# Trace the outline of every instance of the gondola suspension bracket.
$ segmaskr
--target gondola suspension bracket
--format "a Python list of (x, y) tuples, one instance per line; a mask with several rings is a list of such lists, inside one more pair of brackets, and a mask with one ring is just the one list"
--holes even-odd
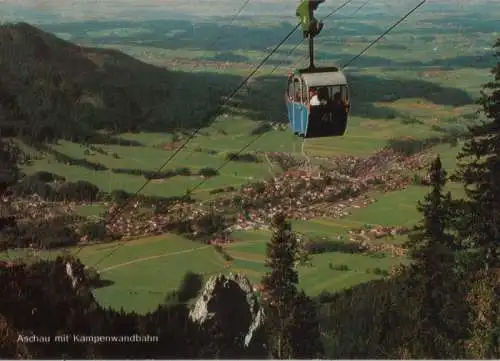
[(301, 0), (300, 4), (297, 7), (296, 11), (296, 15), (299, 19), (300, 24), (303, 32), (303, 36), (309, 40), (309, 68), (311, 69), (315, 68), (314, 61), (314, 39), (321, 31), (323, 27), (323, 22), (317, 20), (314, 16), (314, 12), (318, 7), (322, 3), (326, 0)]

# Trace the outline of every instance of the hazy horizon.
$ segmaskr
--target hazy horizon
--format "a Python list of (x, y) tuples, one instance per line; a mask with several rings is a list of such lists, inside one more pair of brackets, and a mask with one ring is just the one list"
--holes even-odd
[[(182, 0), (144, 0), (139, 3), (131, 0), (89, 0), (76, 2), (67, 0), (50, 0), (26, 1), (4, 0), (0, 4), (0, 21), (5, 22), (11, 22), (24, 21), (36, 23), (64, 22), (94, 20), (140, 20), (181, 19), (201, 19), (216, 16), (233, 16), (243, 3), (243, 1), (227, 0), (200, 0), (189, 2)], [(298, 1), (269, 0), (251, 0), (240, 16), (275, 16), (279, 19), (294, 18), (295, 7)], [(455, 0), (435, 0), (429, 2), (418, 11), (423, 12), (430, 12), (445, 9), (449, 11), (475, 11), (476, 7), (488, 4), (495, 4), (494, 0), (472, 0), (467, 2)], [(374, 15), (378, 13), (401, 15), (407, 10), (412, 8), (418, 2), (407, 0), (372, 0), (363, 10), (364, 14)], [(344, 1), (327, 1), (318, 10), (319, 15), (326, 14), (341, 5)], [(350, 11), (361, 5), (365, 0), (355, 0), (339, 12), (339, 16), (348, 15)]]

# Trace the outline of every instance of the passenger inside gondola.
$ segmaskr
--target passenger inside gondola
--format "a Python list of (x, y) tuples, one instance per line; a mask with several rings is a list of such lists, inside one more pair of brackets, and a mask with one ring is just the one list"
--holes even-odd
[(309, 98), (310, 96), (310, 106), (317, 106), (321, 105), (321, 103), (319, 99), (318, 93), (315, 88), (311, 88), (310, 91)]
[(335, 117), (337, 118), (337, 114), (341, 118), (347, 114), (346, 104), (345, 103), (342, 99), (342, 97), (340, 92), (336, 92), (333, 99), (332, 106), (332, 111)]
[(340, 92), (335, 92), (332, 104), (332, 111), (334, 122), (334, 132), (342, 135), (345, 130), (347, 119), (347, 106), (342, 97)]
[(321, 105), (327, 105), (328, 103), (329, 98), (328, 95), (328, 88), (326, 87), (322, 87), (318, 89), (318, 97)]

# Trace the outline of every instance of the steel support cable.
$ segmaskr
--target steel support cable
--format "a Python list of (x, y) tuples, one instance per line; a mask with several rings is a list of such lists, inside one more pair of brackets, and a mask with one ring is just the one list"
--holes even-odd
[[(428, 0), (424, 0), (420, 3), (389, 28), (380, 36), (375, 40), (368, 46), (359, 54), (353, 57), (347, 64), (348, 65), (357, 60), (361, 56), (372, 46), (390, 32), (415, 11), (424, 4)], [(245, 150), (254, 143), (261, 137), (266, 133), (261, 133), (247, 143), (237, 152), (234, 154), (238, 155)], [(194, 187), (189, 191), (193, 192), (200, 187), (206, 182), (208, 177), (200, 182)], [(228, 159), (220, 165), (216, 170), (219, 171), (232, 160)], [(342, 67), (344, 68), (347, 66), (345, 65)]]
[[(218, 116), (223, 108), (228, 104), (237, 93), (254, 75), (267, 61), (293, 34), (300, 26), (300, 24), (292, 29), (275, 47), (254, 69), (225, 99), (219, 107), (209, 114), (200, 125), (174, 152), (162, 165), (156, 172), (157, 173), (161, 172), (173, 159), (198, 133), (208, 122)], [(141, 187), (130, 197), (125, 202), (122, 206), (117, 208), (115, 212), (111, 214), (107, 221), (108, 224), (115, 219), (131, 202), (151, 181), (151, 179), (147, 179)], [(113, 249), (92, 266), (95, 267), (114, 253), (121, 246), (127, 242), (125, 241)], [(75, 255), (78, 255), (84, 246), (80, 246)]]
[(232, 25), (237, 17), (238, 17), (248, 4), (251, 1), (249, 0), (245, 0), (238, 10), (237, 11), (235, 15), (232, 20), (231, 19), (230, 25)]
[[(420, 3), (413, 8), (406, 14), (390, 27), (385, 31), (378, 37), (367, 46), (358, 54), (352, 58), (345, 64), (340, 68), (344, 69), (350, 65), (360, 57), (368, 50), (385, 36), (407, 18), (414, 12), (428, 1), (426, 0), (422, 0)], [(299, 63), (305, 59), (303, 57), (299, 62)]]
[[(249, 0), (244, 0), (240, 7), (238, 9), (231, 18), (231, 22), (230, 20), (228, 27), (229, 26), (233, 25), (237, 18), (243, 11), (249, 3), (251, 1)], [(215, 47), (217, 43), (222, 37), (223, 36), (217, 36), (214, 41), (209, 48), (215, 48)]]
[(365, 0), (354, 12), (354, 13), (349, 16), (353, 16), (362, 9), (368, 4), (370, 0)]
[(404, 16), (401, 18), (377, 38), (373, 41), (367, 46), (357, 55), (350, 60), (345, 64), (342, 66), (342, 70), (350, 65), (360, 57), (368, 50), (379, 41), (408, 17), (419, 8), (427, 2), (427, 0), (422, 0), (421, 2), (412, 9)]
[[(229, 25), (230, 26), (233, 24), (236, 19), (250, 2), (250, 0), (244, 0), (243, 2), (234, 15), (233, 15)], [(129, 200), (132, 199), (138, 195), (138, 193), (144, 189), (150, 181), (150, 179), (149, 179), (139, 188)], [(222, 37), (218, 36), (212, 44), (211, 47), (214, 48), (217, 43), (220, 39)], [(75, 256), (76, 256), (81, 252), (82, 248), (81, 246), (80, 248), (78, 248), (74, 255)], [(176, 152), (169, 159), (168, 161), (169, 163), (178, 152)], [(158, 169), (157, 173), (161, 171), (166, 165), (165, 163), (164, 165)], [(124, 207), (126, 207), (127, 206), (129, 202), (125, 202)], [(149, 108), (148, 112), (154, 109), (155, 108)], [(197, 129), (195, 132), (197, 133), (200, 129)], [(184, 143), (181, 147), (181, 148), (186, 145)], [(226, 104), (222, 105), (223, 106)]]
[[(421, 2), (385, 31), (376, 39), (373, 41), (358, 54), (345, 64), (342, 68), (345, 68), (361, 57), (365, 52), (379, 41), (386, 35), (395, 28), (403, 21), (424, 4), (428, 1), (426, 0), (422, 0)], [(228, 103), (228, 102), (265, 63), (279, 48), (298, 28), (300, 25), (299, 23), (261, 62), (231, 94), (227, 99), (226, 102), (217, 109), (216, 114), (217, 115), (219, 110)], [(266, 133), (261, 133), (246, 144), (237, 152), (234, 154), (238, 155), (245, 150), (263, 136)], [(94, 268), (105, 259), (112, 255), (118, 248), (127, 242), (123, 242), (113, 249), (96, 263), (94, 264)], [(201, 128), (200, 126), (178, 149), (182, 149), (197, 133)], [(210, 178), (205, 178), (189, 191), (192, 193), (206, 182)], [(228, 159), (217, 168), (217, 172), (221, 170), (226, 165), (232, 160)], [(161, 171), (178, 152), (175, 152), (167, 161), (158, 172)], [(137, 195), (151, 180), (147, 180), (144, 186), (137, 192), (134, 194)]]
[[(244, 0), (240, 6), (235, 13), (234, 13), (228, 26), (230, 27), (236, 20), (246, 7), (249, 4), (250, 0)], [(217, 44), (222, 37), (220, 35), (216, 37), (212, 43), (208, 48), (211, 49), (215, 48)], [(148, 112), (152, 111), (153, 109), (157, 108), (156, 106), (151, 108), (150, 108), (140, 117), (146, 116)], [(158, 105), (158, 107), (164, 106), (163, 102), (162, 104)], [(76, 251), (76, 255), (79, 254), (80, 250)], [(205, 54), (208, 50), (204, 52)], [(203, 57), (204, 53), (202, 56)]]
[[(322, 19), (323, 22), (328, 18), (336, 13), (353, 1), (354, 0), (347, 0), (341, 5), (333, 10)], [(301, 44), (302, 44), (304, 39), (301, 39), (290, 51), (287, 55), (287, 57), (291, 56), (300, 45)], [(273, 68), (270, 74), (271, 75), (285, 62), (280, 62)]]
[[(237, 18), (242, 12), (246, 7), (249, 4), (250, 0), (244, 0), (242, 4), (231, 18), (231, 20), (229, 23), (228, 27), (229, 27), (234, 24)], [(148, 115), (148, 113), (156, 109), (164, 106), (165, 105), (162, 101), (162, 103), (151, 107), (145, 110), (140, 116), (142, 118), (146, 118)], [(215, 49), (216, 46), (218, 42), (223, 36), (224, 35), (218, 35), (214, 40), (208, 47), (208, 49)], [(202, 54), (200, 58), (203, 58), (209, 50), (205, 50)]]

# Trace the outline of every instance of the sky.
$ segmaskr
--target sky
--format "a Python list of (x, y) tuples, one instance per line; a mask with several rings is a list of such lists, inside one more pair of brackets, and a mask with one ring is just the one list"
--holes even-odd
[[(111, 19), (136, 17), (149, 19), (154, 18), (183, 16), (187, 17), (230, 16), (236, 12), (243, 3), (243, 0), (118, 0), (0, 0), (0, 14), (7, 15), (14, 17), (41, 15), (50, 16), (59, 16), (63, 18), (80, 20), (95, 19)], [(290, 17), (294, 17), (296, 5), (300, 2), (297, 0), (250, 0), (242, 15), (279, 15), (290, 14)], [(320, 7), (320, 11), (330, 11), (341, 4), (346, 0), (328, 0)], [(414, 0), (390, 0), (392, 9), (411, 3)], [(370, 6), (374, 8), (387, 5), (388, 0), (370, 0)], [(350, 5), (355, 6), (364, 2), (363, 0), (353, 0)]]
[[(245, 0), (0, 0), (0, 21), (7, 21), (50, 22), (58, 21), (105, 20), (135, 20), (186, 19), (201, 18), (213, 16), (233, 16)], [(253, 15), (279, 16), (282, 20), (288, 13), (290, 18), (294, 18), (295, 9), (300, 0), (250, 0), (242, 15)], [(480, 4), (488, 4), (492, 11), (498, 11), (500, 17), (500, 0), (430, 0), (420, 11), (434, 11), (444, 5), (451, 9), (462, 11)], [(382, 12), (397, 15), (403, 13), (417, 4), (418, 0), (370, 0), (369, 4), (363, 11), (368, 14), (374, 14)], [(328, 0), (321, 6), (317, 12), (326, 14), (342, 4), (346, 0)], [(345, 9), (346, 13), (351, 8), (359, 6), (365, 0), (353, 0)]]

